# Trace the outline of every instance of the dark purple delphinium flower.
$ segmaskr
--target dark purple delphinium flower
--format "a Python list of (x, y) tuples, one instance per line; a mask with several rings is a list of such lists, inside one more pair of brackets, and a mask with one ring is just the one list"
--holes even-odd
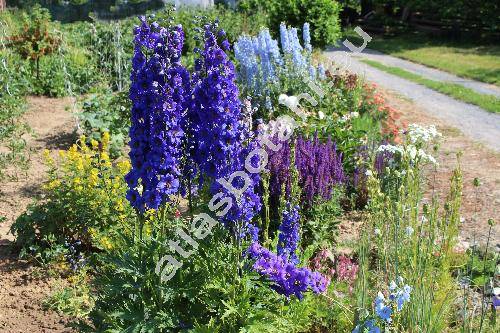
[(288, 207), (283, 211), (283, 215), (282, 222), (279, 227), (279, 233), (277, 249), (277, 253), (285, 259), (289, 261), (295, 265), (299, 262), (296, 252), (300, 239), (299, 208), (298, 206), (292, 207)]
[(330, 139), (325, 143), (321, 143), (316, 134), (313, 139), (309, 140), (299, 137), (296, 144), (296, 166), (299, 173), (299, 184), (303, 192), (303, 200), (306, 206), (310, 206), (315, 198), (319, 197), (325, 200), (330, 200), (334, 185), (343, 183), (345, 178), (342, 163), (342, 154), (337, 153), (336, 146)]
[[(394, 159), (394, 153), (390, 151), (385, 150), (383, 151), (377, 152), (374, 163), (374, 168), (379, 176), (384, 174), (385, 173), (385, 169), (389, 166), (390, 161)], [(382, 144), (387, 144), (387, 142), (383, 142)]]
[[(259, 181), (258, 174), (251, 174), (253, 185), (248, 187), (241, 197), (237, 198), (215, 180), (222, 178), (226, 178), (236, 171), (244, 171), (244, 162), (247, 155), (255, 146), (252, 134), (243, 121), (242, 105), (239, 100), (239, 91), (235, 81), (235, 69), (225, 52), (230, 46), (223, 31), (215, 23), (204, 26), (204, 36), (205, 44), (199, 58), (195, 60), (195, 72), (192, 78), (193, 97), (188, 117), (191, 128), (190, 139), (191, 155), (199, 170), (201, 182), (209, 181), (211, 194), (215, 194), (221, 192), (233, 199), (233, 205), (229, 212), (221, 218), (223, 222), (242, 222), (243, 232), (255, 234), (255, 228), (248, 225), (256, 212), (260, 209), (260, 199), (254, 191), (254, 187)], [(242, 188), (242, 179), (236, 178), (233, 185), (237, 188)], [(220, 44), (219, 39), (223, 40)]]
[(307, 268), (298, 268), (292, 263), (288, 261), (281, 256), (277, 255), (255, 242), (251, 245), (247, 251), (247, 256), (254, 261), (252, 268), (257, 272), (268, 279), (273, 285), (273, 289), (279, 293), (288, 297), (295, 295), (298, 299), (303, 299), (303, 294), (309, 290), (317, 294), (324, 292), (328, 288), (329, 282), (324, 276), (317, 272), (313, 272)]
[(184, 134), (181, 124), (182, 116), (186, 106), (185, 96), (189, 96), (189, 72), (180, 64), (180, 59), (184, 38), (181, 26), (162, 28), (155, 22), (149, 24), (145, 17), (141, 17), (141, 25), (134, 29), (135, 37), (134, 41), (135, 45), (131, 78), (130, 97), (132, 101), (130, 139), (130, 155), (132, 168), (126, 179), (129, 186), (127, 198), (138, 211), (143, 212), (147, 209), (156, 209), (170, 198), (169, 196), (177, 193), (179, 189), (181, 146)]
[[(371, 162), (370, 148), (365, 145), (358, 147), (354, 157), (358, 162), (354, 169), (352, 177), (352, 189), (357, 193), (356, 203), (357, 207), (362, 208), (367, 204), (368, 198), (367, 179), (368, 181), (367, 171)], [(394, 158), (394, 153), (387, 151), (376, 152), (373, 162), (373, 169), (377, 172), (377, 176), (381, 178), (385, 175), (386, 169)], [(388, 143), (384, 140), (382, 143), (375, 147)]]
[(67, 261), (70, 266), (71, 270), (75, 272), (82, 268), (87, 264), (87, 260), (85, 259), (84, 254), (82, 243), (79, 239), (74, 241), (70, 240), (65, 242), (65, 246), (68, 251), (65, 256)]
[(275, 145), (280, 144), (283, 146), (275, 152), (269, 149), (268, 154), (269, 155), (267, 168), (268, 168), (270, 174), (269, 183), (269, 192), (271, 196), (279, 198), (284, 187), (286, 195), (289, 195), (291, 190), (290, 164), (291, 150), (289, 142), (280, 142), (276, 137), (271, 140)]

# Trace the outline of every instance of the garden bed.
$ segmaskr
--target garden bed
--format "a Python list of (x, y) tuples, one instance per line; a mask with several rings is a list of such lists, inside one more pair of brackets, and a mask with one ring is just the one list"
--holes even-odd
[[(438, 147), (443, 138), (434, 125), (405, 124), (400, 117), (415, 117), (411, 105), (395, 105), (377, 88), (334, 64), (323, 64), (313, 49), (314, 36), (325, 42), (337, 29), (315, 30), (321, 19), (295, 27), (285, 24), (273, 27), (275, 37), (267, 28), (230, 24), (242, 22), (241, 13), (221, 11), (222, 20), (194, 16), (192, 11), (165, 11), (153, 16), (111, 24), (65, 26), (65, 33), (49, 55), (40, 55), (40, 66), (30, 68), (42, 79), (29, 84), (18, 95), (23, 98), (28, 91), (80, 95), (77, 113), (80, 136), (75, 140), (69, 133), (67, 113), (26, 113), (25, 120), (41, 138), (25, 142), (38, 150), (34, 156), (43, 160), (43, 179), (31, 173), (24, 184), (12, 184), (12, 196), (29, 182), (40, 195), (9, 227), (15, 238), (13, 247), (28, 263), (43, 266), (28, 272), (48, 272), (63, 283), (56, 289), (52, 279), (41, 287), (36, 277), (25, 285), (53, 292), (41, 304), (49, 311), (50, 329), (61, 330), (61, 325), (70, 319), (78, 331), (219, 332), (353, 332), (389, 330), (439, 332), (471, 327), (487, 332), (495, 327), (489, 309), (493, 297), (496, 253), (463, 243), (458, 237), (464, 215), (476, 228), (490, 211), (461, 211), (462, 193), (486, 200), (485, 194), (494, 187), (495, 174), (485, 175), (484, 183), (475, 178), (470, 186), (469, 164), (450, 163), (440, 170)], [(64, 86), (45, 77), (66, 60), (62, 73), (77, 82)], [(496, 241), (496, 227), (492, 221), (485, 221), (480, 240)], [(107, 73), (103, 79), (76, 75), (81, 65)], [(20, 271), (5, 259), (6, 282), (18, 281)], [(38, 318), (41, 309), (38, 295), (34, 295), (30, 318)], [(38, 28), (45, 27), (48, 35), (54, 32), (49, 21), (40, 20)], [(29, 68), (12, 47), (8, 56)], [(102, 45), (98, 53), (86, 53), (86, 45)], [(54, 310), (65, 314), (61, 323), (54, 323)], [(3, 307), (10, 308), (18, 296), (17, 290)], [(30, 307), (28, 298), (20, 297), (20, 305)], [(472, 315), (480, 302), (481, 315)], [(303, 8), (305, 16), (318, 12)], [(478, 150), (479, 156), (488, 156), (488, 151)], [(10, 220), (21, 211), (12, 210)], [(3, 327), (15, 327), (9, 320)], [(35, 105), (43, 100), (29, 99)]]

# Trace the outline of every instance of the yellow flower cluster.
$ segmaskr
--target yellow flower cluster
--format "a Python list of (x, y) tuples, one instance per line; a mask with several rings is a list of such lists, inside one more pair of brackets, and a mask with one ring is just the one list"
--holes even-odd
[(126, 198), (127, 185), (124, 178), (131, 168), (130, 162), (126, 159), (116, 162), (111, 160), (109, 154), (109, 133), (104, 133), (100, 143), (92, 139), (87, 145), (87, 138), (83, 136), (70, 148), (66, 151), (59, 151), (59, 158), (53, 158), (48, 150), (44, 152), (45, 162), (49, 169), (49, 178), (44, 186), (48, 199), (60, 205), (67, 216), (60, 218), (75, 224), (72, 229), (78, 229), (80, 236), (87, 237), (98, 247), (104, 249), (113, 249), (111, 238), (106, 236), (109, 229), (113, 227), (118, 227), (132, 215), (133, 211)]

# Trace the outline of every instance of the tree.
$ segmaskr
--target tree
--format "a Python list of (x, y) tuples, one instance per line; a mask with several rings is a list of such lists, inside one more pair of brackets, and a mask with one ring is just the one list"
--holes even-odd
[(49, 12), (46, 8), (42, 8), (40, 5), (36, 5), (29, 13), (23, 13), (23, 29), (19, 34), (9, 37), (8, 45), (16, 50), (22, 57), (35, 63), (37, 80), (39, 77), (39, 62), (41, 57), (54, 52), (59, 48), (61, 42), (59, 38), (51, 33), (49, 29), (51, 17)]

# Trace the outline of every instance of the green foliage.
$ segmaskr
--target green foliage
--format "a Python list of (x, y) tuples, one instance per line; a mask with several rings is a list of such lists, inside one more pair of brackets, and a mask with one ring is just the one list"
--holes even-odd
[(498, 260), (498, 253), (482, 255), (475, 253), (471, 253), (469, 260), (469, 272), (468, 276), (472, 279), (472, 283), (477, 287), (482, 287), (486, 285), (495, 274), (496, 267)]
[(0, 180), (6, 177), (17, 178), (17, 170), (12, 170), (11, 166), (18, 166), (18, 169), (25, 170), (28, 166), (29, 159), (28, 152), (25, 150), (26, 142), (23, 135), (29, 132), (29, 128), (21, 118), (26, 109), (26, 105), (24, 95), (27, 89), (27, 83), (24, 78), (25, 70), (21, 65), (22, 61), (13, 55), (0, 49), (0, 146), (5, 149), (0, 150)]
[(342, 188), (335, 188), (333, 191), (332, 197), (329, 201), (323, 202), (319, 202), (313, 205), (304, 218), (303, 229), (303, 246), (310, 244), (314, 244), (326, 247), (333, 245), (336, 240), (336, 234), (339, 222), (339, 218), (343, 212), (341, 205), (341, 201), (344, 196), (344, 192)]
[[(161, 257), (169, 252), (166, 242), (173, 234), (175, 228), (184, 226), (184, 221), (169, 218), (162, 222), (156, 217), (144, 226), (145, 234), (133, 236), (133, 229), (125, 230), (117, 243), (122, 244), (118, 249), (101, 256), (102, 263), (96, 275), (97, 296), (96, 305), (91, 314), (92, 326), (86, 325), (87, 330), (95, 332), (136, 330), (138, 331), (173, 332), (183, 328), (191, 332), (306, 332), (314, 324), (328, 323), (331, 317), (332, 307), (323, 299), (308, 295), (302, 302), (293, 299), (288, 301), (268, 287), (256, 274), (249, 271), (246, 265), (240, 267), (241, 249), (230, 240), (226, 231), (218, 227), (210, 238), (199, 242), (198, 249), (184, 263), (172, 280), (163, 283), (153, 269)], [(180, 245), (186, 248), (190, 245)]]
[[(188, 7), (178, 10), (173, 17), (175, 22), (182, 25), (186, 34), (184, 49), (184, 54), (190, 54), (196, 46), (200, 46), (194, 37), (196, 36), (195, 29), (198, 25), (199, 21), (211, 21), (218, 19), (221, 27), (225, 30), (228, 40), (233, 44), (241, 34), (256, 35), (261, 28), (268, 25), (267, 14), (262, 11), (254, 11), (242, 13), (234, 11), (223, 6), (218, 6), (207, 10), (202, 10)], [(157, 13), (157, 17), (162, 18), (169, 14), (166, 11)], [(194, 19), (198, 17), (201, 19)]]
[(80, 274), (69, 277), (70, 285), (68, 286), (60, 287), (51, 295), (47, 299), (43, 301), (43, 306), (48, 309), (50, 309), (74, 318), (85, 318), (90, 312), (93, 306), (93, 300), (91, 296), (90, 286), (85, 276), (85, 272), (81, 272)]
[(8, 46), (12, 47), (15, 51), (25, 59), (28, 59), (36, 64), (36, 77), (39, 78), (39, 62), (42, 57), (56, 51), (60, 43), (60, 39), (51, 31), (50, 22), (50, 14), (48, 10), (37, 5), (28, 12), (23, 14), (23, 27), (21, 32), (18, 35), (10, 36)]
[(474, 27), (479, 22), (486, 27), (494, 31), (498, 29), (498, 19), (497, 14), (500, 8), (498, 1), (492, 0), (470, 0), (466, 1), (462, 0), (453, 0), (447, 1), (445, 6), (441, 0), (393, 0), (389, 1), (381, 0), (375, 0), (371, 2), (381, 8), (385, 8), (387, 12), (392, 11), (391, 14), (400, 14), (405, 7), (412, 11), (421, 13), (426, 17), (444, 21), (449, 20), (456, 21), (464, 20), (463, 26), (468, 27)]
[[(322, 0), (269, 0), (264, 6), (269, 13), (269, 28), (278, 35), (280, 23), (284, 22), (288, 25), (296, 27), (302, 27), (304, 23), (309, 22), (311, 25), (312, 41), (313, 45), (322, 48), (326, 46), (335, 44), (340, 37), (340, 28), (339, 15), (341, 7), (337, 1)], [(257, 7), (255, 3), (248, 2), (242, 5), (241, 9)]]
[(118, 231), (120, 226), (134, 215), (132, 210), (125, 198), (125, 194), (127, 187), (123, 177), (128, 171), (130, 166), (128, 161), (122, 161), (115, 165), (111, 164), (108, 153), (109, 135), (104, 134), (101, 144), (93, 139), (89, 148), (85, 143), (85, 137), (81, 138), (77, 147), (76, 143), (68, 152), (60, 151), (60, 162), (56, 162), (46, 150), (45, 157), (46, 163), (49, 168), (49, 179), (44, 186), (45, 194), (44, 200), (32, 206), (14, 222), (11, 228), (12, 233), (16, 236), (16, 243), (26, 254), (35, 255), (46, 250), (51, 251), (59, 244), (63, 244), (68, 240), (80, 240), (84, 249), (89, 250), (93, 248), (104, 249), (112, 247), (109, 238), (113, 233)]
[(110, 151), (112, 158), (121, 155), (124, 145), (128, 136), (129, 120), (130, 100), (127, 92), (120, 92), (114, 93), (108, 90), (105, 90), (89, 96), (83, 101), (81, 112), (77, 114), (81, 122), (82, 127), (89, 140), (94, 139), (98, 141), (102, 141), (102, 134), (106, 132), (110, 133)]

